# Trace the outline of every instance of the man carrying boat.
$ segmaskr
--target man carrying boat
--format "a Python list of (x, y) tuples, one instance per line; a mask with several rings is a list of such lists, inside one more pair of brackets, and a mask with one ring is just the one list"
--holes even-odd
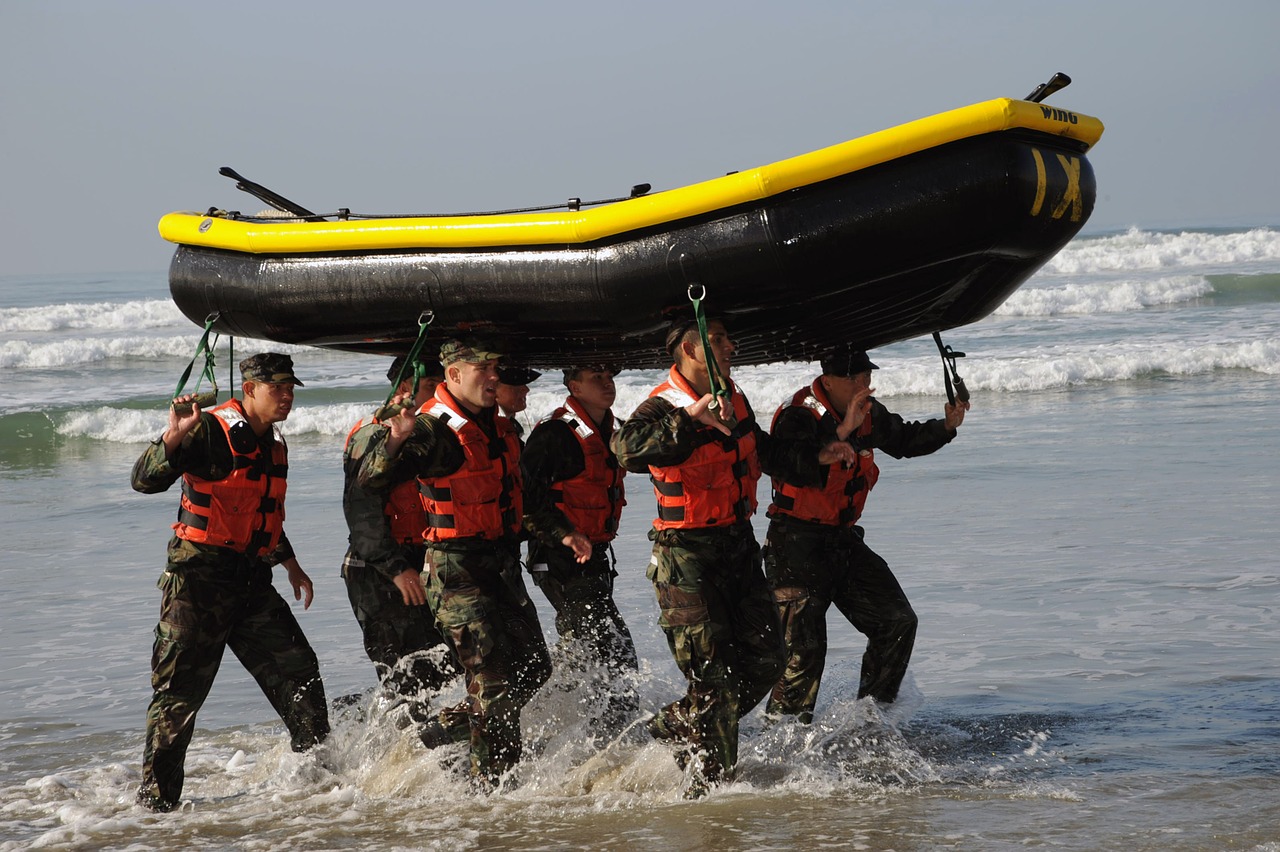
[[(435, 691), (460, 672), (427, 607), (425, 590), (420, 572), (424, 559), (426, 518), (415, 477), (402, 474), (393, 486), (377, 490), (362, 488), (358, 481), (359, 467), (374, 443), (383, 439), (386, 427), (382, 422), (385, 410), (356, 424), (348, 435), (343, 454), (344, 480), (343, 508), (349, 531), (349, 544), (341, 570), (355, 618), (361, 627), (364, 646), (388, 698), (395, 700), (407, 711), (407, 723), (423, 726), (429, 722), (427, 691)], [(394, 359), (387, 376), (396, 386), (396, 400), (415, 411), (432, 397), (443, 373), (434, 357), (429, 364), (407, 364), (404, 356)]]
[(213, 683), (225, 649), (229, 647), (260, 686), (288, 728), (293, 749), (301, 752), (323, 741), (329, 733), (327, 707), (317, 659), (289, 607), (272, 585), (271, 566), (284, 565), (295, 596), (308, 608), (313, 598), (313, 583), (301, 567), (283, 530), (287, 448), (275, 425), (289, 416), (298, 380), (288, 355), (265, 353), (241, 361), (243, 401), (233, 399), (204, 413), (197, 403), (181, 415), (176, 405), (194, 402), (195, 394), (176, 398), (164, 435), (151, 443), (132, 469), (132, 488), (143, 493), (160, 493), (182, 479), (182, 499), (165, 570), (158, 583), (163, 595), (152, 658), (153, 695), (148, 711), (142, 782), (136, 800), (155, 811), (169, 811), (178, 805), (183, 788), (185, 754), (194, 731), (195, 719)]
[[(425, 568), (427, 605), (465, 672), (468, 698), (464, 706), (472, 776), (479, 789), (490, 790), (521, 757), (520, 710), (551, 675), (550, 657), (535, 608), (526, 591), (518, 558), (523, 493), (519, 465), (520, 443), (509, 420), (496, 413), (497, 366), (501, 353), (475, 339), (446, 341), (439, 352), (446, 378), (416, 416), (408, 410), (386, 420), (387, 436), (366, 455), (357, 479), (363, 488), (386, 488), (403, 475), (416, 476), (427, 519)], [(456, 708), (440, 713), (434, 743), (428, 731), (422, 734), (430, 746), (458, 739), (461, 715)]]
[(604, 699), (600, 721), (606, 736), (615, 736), (639, 710), (634, 683), (638, 665), (633, 639), (613, 599), (614, 569), (612, 547), (625, 499), (623, 485), (625, 473), (608, 444), (616, 425), (611, 408), (616, 396), (614, 380), (618, 368), (605, 364), (593, 364), (564, 370), (564, 381), (569, 393), (563, 404), (531, 431), (521, 460), (526, 491), (525, 528), (533, 535), (528, 563), (531, 576), (556, 611), (555, 623), (561, 646), (573, 667), (587, 673), (593, 693)]
[(773, 690), (765, 712), (771, 716), (792, 715), (807, 723), (812, 719), (827, 650), (826, 612), (833, 603), (855, 628), (869, 637), (861, 668), (858, 698), (869, 696), (883, 703), (894, 702), (909, 664), (918, 619), (887, 563), (866, 545), (858, 522), (867, 496), (879, 477), (873, 450), (880, 449), (897, 459), (931, 454), (953, 440), (969, 406), (967, 400), (945, 405), (943, 419), (908, 423), (874, 399), (870, 372), (877, 368), (864, 352), (844, 345), (821, 359), (822, 375), (777, 410), (771, 431), (776, 440), (840, 440), (856, 451), (856, 464), (829, 464), (819, 483), (798, 480), (783, 470), (773, 475), (773, 499), (767, 513), (771, 520), (764, 549), (766, 571), (784, 629), (788, 655), (786, 669)]
[(676, 662), (688, 680), (687, 694), (661, 709), (648, 725), (653, 737), (681, 744), (677, 759), (683, 767), (693, 755), (701, 762), (685, 795), (696, 798), (711, 784), (732, 779), (737, 756), (739, 719), (763, 699), (783, 671), (785, 650), (776, 611), (761, 569), (761, 554), (749, 521), (756, 508), (756, 486), (762, 472), (786, 471), (792, 478), (816, 484), (825, 465), (853, 459), (852, 447), (840, 441), (821, 448), (816, 440), (787, 443), (772, 440), (756, 423), (746, 397), (728, 377), (734, 347), (722, 322), (706, 321), (704, 339), (695, 320), (677, 321), (669, 330), (665, 345), (675, 364), (666, 379), (615, 433), (611, 444), (621, 464), (632, 473), (648, 472), (654, 484), (659, 510), (649, 537), (655, 543), (647, 575), (654, 584), (661, 613), (660, 622)]

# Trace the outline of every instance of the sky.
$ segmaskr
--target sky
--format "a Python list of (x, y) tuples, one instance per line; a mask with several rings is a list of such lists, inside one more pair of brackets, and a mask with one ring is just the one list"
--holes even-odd
[(939, 112), (997, 97), (1023, 97), (1059, 70), (1075, 80), (1047, 103), (1100, 118), (1108, 128), (1091, 155), (1099, 196), (1086, 233), (1138, 228), (1280, 225), (1278, 2), (1168, 0), (907, 2), (704, 0), (625, 2), (420, 2), (61, 0), (0, 0), (0, 276), (165, 270), (174, 248), (159, 237), (155, 225), (165, 212), (215, 207), (255, 212), (264, 206), (217, 173), (225, 165), (312, 210), (375, 213), (466, 212), (621, 196), (639, 182), (664, 190), (776, 161)]

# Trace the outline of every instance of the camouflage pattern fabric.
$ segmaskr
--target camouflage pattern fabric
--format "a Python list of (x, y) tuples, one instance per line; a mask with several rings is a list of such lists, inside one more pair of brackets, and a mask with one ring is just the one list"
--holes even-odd
[[(437, 624), (466, 673), (471, 773), (482, 786), (491, 786), (521, 758), (520, 711), (551, 675), (551, 661), (536, 610), (525, 589), (514, 541), (498, 543), (479, 540), (433, 543), (427, 546), (427, 600)], [(439, 720), (446, 733), (456, 729), (459, 714), (455, 710), (442, 712)]]
[(266, 564), (222, 548), (202, 547), (174, 538), (169, 545), (169, 565), (157, 584), (162, 592), (161, 616), (155, 632), (152, 662), (153, 697), (148, 710), (140, 802), (158, 810), (170, 810), (178, 804), (183, 789), (185, 755), (194, 731), (196, 717), (214, 682), (225, 648), (229, 647), (260, 687), (289, 730), (294, 751), (303, 751), (324, 740), (329, 732), (326, 699), (315, 654), (287, 604), (271, 583), (271, 571)]
[(827, 644), (826, 612), (833, 603), (854, 627), (869, 638), (862, 662), (858, 698), (870, 696), (881, 702), (893, 702), (909, 665), (918, 622), (903, 590), (885, 562), (863, 542), (861, 527), (835, 528), (781, 517), (771, 522), (764, 550), (765, 569), (783, 626), (788, 655), (786, 669), (773, 690), (765, 712), (771, 715), (796, 715), (803, 722), (811, 722), (825, 663)]
[(431, 720), (428, 709), (430, 696), (462, 672), (442, 637), (428, 606), (405, 606), (402, 593), (393, 582), (372, 567), (348, 563), (344, 563), (342, 572), (352, 610), (361, 629), (365, 651), (374, 666), (380, 681), (388, 693), (406, 702), (409, 716), (419, 726)]
[(386, 509), (390, 488), (364, 488), (358, 483), (360, 466), (374, 445), (384, 442), (388, 431), (379, 424), (369, 422), (352, 432), (343, 453), (344, 478), (343, 511), (348, 527), (349, 546), (341, 570), (354, 615), (361, 628), (365, 650), (386, 690), (407, 702), (410, 719), (421, 728), (429, 722), (428, 693), (436, 691), (461, 672), (435, 624), (428, 606), (407, 606), (393, 578), (408, 569), (422, 571), (425, 551), (422, 545), (401, 544), (393, 538)]
[[(558, 648), (567, 666), (583, 674), (589, 685), (589, 694), (599, 697), (599, 727), (606, 737), (616, 736), (637, 714), (639, 706), (635, 685), (638, 661), (632, 636), (613, 599), (614, 571), (610, 563), (608, 545), (596, 545), (590, 563), (577, 564), (568, 548), (534, 544), (529, 559), (531, 577), (556, 611), (555, 626), (560, 639)], [(545, 570), (534, 570), (535, 566), (545, 566)]]
[(688, 680), (687, 695), (661, 709), (649, 728), (658, 738), (682, 741), (702, 760), (701, 775), (709, 784), (731, 779), (737, 758), (739, 720), (767, 695), (782, 673), (785, 653), (777, 612), (761, 569), (761, 552), (748, 524), (710, 530), (667, 530), (649, 533), (654, 545), (648, 577), (654, 584), (661, 613), (660, 622), (675, 661)]

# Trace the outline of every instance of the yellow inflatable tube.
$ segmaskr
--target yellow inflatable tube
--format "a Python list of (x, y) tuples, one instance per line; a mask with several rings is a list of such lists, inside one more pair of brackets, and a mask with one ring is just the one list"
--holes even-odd
[(1020, 129), (1067, 137), (1088, 149), (1101, 137), (1104, 127), (1099, 119), (1037, 103), (1000, 98), (942, 113), (758, 168), (675, 189), (579, 211), (419, 218), (397, 218), (312, 222), (286, 220), (277, 222), (228, 219), (187, 212), (166, 214), (159, 222), (159, 234), (169, 242), (257, 254), (298, 254), (426, 248), (472, 248), (592, 243), (639, 229), (653, 227), (772, 196), (886, 162), (953, 141), (989, 133)]

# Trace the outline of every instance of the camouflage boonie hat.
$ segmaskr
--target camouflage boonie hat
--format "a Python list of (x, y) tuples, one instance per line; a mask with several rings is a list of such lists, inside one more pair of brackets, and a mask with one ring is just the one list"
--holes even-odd
[(478, 363), (501, 358), (503, 353), (496, 347), (489, 342), (473, 338), (462, 338), (447, 341), (441, 346), (439, 360), (442, 366), (446, 367), (456, 362)]
[(291, 356), (278, 353), (261, 353), (242, 360), (239, 365), (243, 380), (270, 383), (287, 383), (299, 386), (304, 386), (294, 373)]

